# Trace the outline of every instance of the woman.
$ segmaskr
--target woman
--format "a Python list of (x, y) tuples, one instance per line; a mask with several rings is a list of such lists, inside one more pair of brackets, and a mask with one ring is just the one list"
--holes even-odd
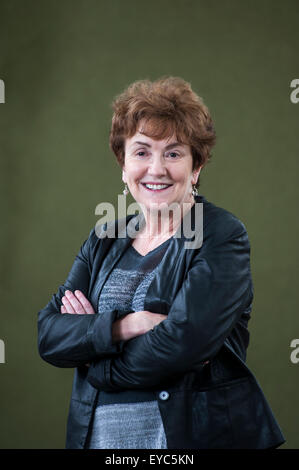
[[(93, 229), (81, 247), (66, 281), (39, 315), (39, 353), (44, 360), (58, 367), (75, 367), (75, 371), (67, 432), (66, 448), (199, 448), (271, 448), (280, 446), (285, 440), (257, 381), (245, 363), (249, 337), (247, 326), (252, 306), (253, 292), (250, 268), (250, 247), (245, 225), (229, 212), (209, 202), (197, 193), (201, 169), (208, 163), (215, 140), (214, 126), (207, 107), (184, 80), (174, 77), (163, 77), (157, 81), (142, 80), (134, 83), (115, 99), (110, 140), (110, 145), (121, 167), (125, 195), (129, 191), (142, 210), (138, 216), (131, 215)], [(202, 242), (187, 246), (184, 228), (188, 220), (192, 231)], [(128, 226), (136, 225), (135, 236), (130, 236)], [(199, 214), (202, 214), (202, 224), (198, 225)]]

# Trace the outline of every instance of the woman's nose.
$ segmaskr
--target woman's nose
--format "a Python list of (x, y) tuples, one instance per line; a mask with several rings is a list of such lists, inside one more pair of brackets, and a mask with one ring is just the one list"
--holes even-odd
[(166, 173), (166, 169), (164, 157), (163, 156), (155, 155), (156, 156), (152, 156), (149, 167), (148, 172), (151, 174), (164, 174)]

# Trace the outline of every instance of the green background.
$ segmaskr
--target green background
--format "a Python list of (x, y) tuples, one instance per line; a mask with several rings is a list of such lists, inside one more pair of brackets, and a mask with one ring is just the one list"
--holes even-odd
[(298, 388), (299, 365), (290, 361), (290, 340), (299, 337), (298, 302), (298, 139), (299, 105), (290, 101), (290, 82), (299, 76), (299, 5), (298, 1), (172, 0), (147, 1), (45, 0), (0, 0), (0, 77), (6, 85), (6, 103), (0, 105), (1, 187), (1, 299), (0, 338), (5, 341), (6, 363), (0, 365), (0, 448), (64, 448), (66, 422), (72, 382), (73, 370), (52, 367), (39, 357), (37, 349), (37, 314), (65, 279), (81, 244), (100, 217), (94, 213), (97, 204), (106, 201), (115, 204), (123, 188), (120, 169), (108, 145), (112, 99), (134, 80), (147, 78), (156, 79), (163, 75), (179, 76), (187, 80), (208, 105), (215, 123), (218, 139), (211, 162), (202, 172), (199, 192), (212, 202), (231, 211), (245, 223), (251, 243), (252, 267), (255, 295), (250, 323), (251, 341), (248, 351), (248, 364), (258, 380), (287, 440), (281, 448), (299, 448), (299, 407)]

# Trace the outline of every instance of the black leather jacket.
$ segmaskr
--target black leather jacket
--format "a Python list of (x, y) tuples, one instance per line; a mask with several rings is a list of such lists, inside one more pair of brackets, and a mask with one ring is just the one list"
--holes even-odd
[[(92, 315), (60, 314), (61, 299), (65, 291), (80, 289), (90, 301), (97, 312), (98, 299), (92, 294), (95, 281), (100, 269), (102, 286), (116, 262), (131, 241), (128, 235), (121, 238), (132, 215), (115, 222), (116, 238), (98, 238), (94, 227), (90, 232), (88, 239), (82, 245), (65, 282), (38, 315), (38, 346), (41, 357), (54, 366), (75, 368), (71, 400), (68, 419), (66, 448), (84, 448), (94, 411), (98, 390), (148, 389), (155, 390), (169, 449), (260, 448), (277, 447), (286, 441), (256, 379), (245, 363), (249, 337), (247, 326), (253, 302), (253, 288), (250, 267), (250, 245), (244, 224), (231, 213), (207, 201), (204, 196), (196, 196), (196, 202), (203, 203), (203, 242), (201, 248), (185, 249), (186, 236), (172, 239), (147, 292), (144, 309), (153, 312), (167, 314), (167, 318), (151, 331), (127, 341), (112, 344), (111, 330), (113, 321), (128, 312), (114, 310)], [(189, 214), (194, 217), (194, 205)]]

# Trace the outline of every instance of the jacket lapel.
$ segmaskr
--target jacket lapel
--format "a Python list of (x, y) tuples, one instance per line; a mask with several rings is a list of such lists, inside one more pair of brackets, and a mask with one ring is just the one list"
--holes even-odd
[[(191, 262), (194, 253), (194, 249), (186, 249), (186, 244), (190, 243), (190, 240), (182, 228), (185, 221), (185, 227), (190, 227), (191, 231), (196, 229), (195, 216), (197, 213), (194, 204), (191, 209), (185, 216), (180, 227), (176, 233), (171, 239), (166, 252), (161, 262), (158, 266), (154, 277), (148, 289), (144, 302), (144, 308), (149, 311), (164, 314), (168, 314), (174, 299), (183, 282), (188, 266)], [(206, 199), (202, 196), (196, 196), (196, 202), (204, 202)], [(202, 237), (202, 232), (199, 237)]]

